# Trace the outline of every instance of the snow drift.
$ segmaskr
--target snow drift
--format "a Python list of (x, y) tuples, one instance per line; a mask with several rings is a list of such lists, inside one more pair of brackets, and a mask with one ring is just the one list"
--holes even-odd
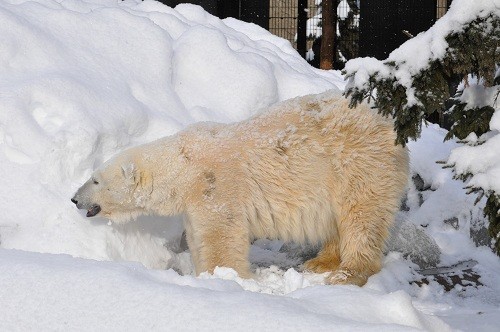
[(224, 122), (241, 120), (278, 101), (294, 96), (336, 88), (335, 83), (340, 80), (338, 75), (322, 73), (308, 66), (287, 43), (254, 26), (245, 27), (248, 33), (240, 32), (241, 22), (229, 19), (224, 22), (191, 5), (181, 5), (175, 10), (153, 1), (137, 2), (98, 1), (94, 2), (66, 1), (61, 4), (55, 1), (27, 2), (0, 3), (0, 83), (2, 90), (0, 101), (0, 173), (5, 180), (0, 200), (4, 202), (0, 231), (3, 247), (54, 253), (67, 253), (85, 258), (138, 260), (151, 267), (166, 267), (171, 253), (162, 245), (166, 242), (159, 231), (147, 229), (154, 226), (151, 219), (120, 229), (83, 218), (68, 199), (94, 168), (122, 149), (171, 134), (193, 122), (211, 120)]

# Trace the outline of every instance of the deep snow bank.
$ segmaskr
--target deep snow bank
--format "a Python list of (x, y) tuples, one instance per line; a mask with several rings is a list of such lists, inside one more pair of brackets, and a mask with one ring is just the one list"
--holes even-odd
[(167, 219), (158, 224), (156, 218), (143, 218), (140, 222), (117, 229), (101, 221), (89, 221), (76, 210), (69, 200), (74, 191), (89, 175), (93, 169), (118, 151), (174, 132), (195, 121), (206, 120), (225, 122), (241, 120), (278, 101), (292, 97), (336, 88), (335, 83), (341, 81), (338, 75), (313, 69), (293, 50), (289, 43), (256, 26), (230, 19), (222, 21), (191, 5), (180, 5), (175, 10), (153, 1), (116, 1), (112, 0), (78, 1), (27, 1), (9, 0), (0, 2), (0, 175), (3, 180), (0, 192), (2, 215), (0, 222), (1, 246), (41, 252), (64, 253), (95, 259), (136, 260), (153, 267), (169, 267), (171, 253), (164, 244), (173, 236), (178, 236), (179, 223)]
[[(340, 287), (320, 286), (302, 289), (289, 293), (285, 296), (276, 296), (246, 291), (235, 281), (219, 279), (204, 280), (187, 276), (181, 277), (171, 270), (165, 271), (150, 271), (137, 264), (122, 264), (75, 259), (65, 255), (53, 255), (0, 250), (0, 264), (3, 268), (0, 278), (0, 298), (10, 300), (2, 304), (0, 330), (85, 330), (90, 327), (100, 330), (121, 331), (125, 330), (186, 331), (289, 331), (307, 330), (330, 331), (377, 331), (384, 330), (413, 331), (420, 329), (431, 331), (449, 331), (447, 325), (435, 317), (421, 313), (412, 306), (410, 295), (402, 291), (385, 294), (379, 291), (361, 289), (354, 286)], [(291, 285), (298, 283), (292, 274), (284, 279)]]

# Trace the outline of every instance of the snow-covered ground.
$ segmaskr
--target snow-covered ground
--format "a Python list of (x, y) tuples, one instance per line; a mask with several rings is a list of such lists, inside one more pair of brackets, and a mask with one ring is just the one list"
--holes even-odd
[(144, 217), (126, 226), (115, 226), (102, 219), (88, 219), (69, 201), (75, 191), (98, 165), (122, 149), (173, 133), (196, 121), (228, 122), (241, 120), (276, 102), (296, 96), (344, 87), (340, 74), (313, 69), (283, 40), (256, 26), (232, 19), (220, 20), (192, 5), (181, 5), (173, 9), (152, 1), (84, 0), (4, 0), (0, 2), (0, 215), (0, 330), (334, 330), (495, 330), (500, 324), (500, 260), (485, 247), (476, 248), (469, 236), (471, 226), (482, 222), (481, 205), (473, 206), (474, 197), (464, 195), (462, 183), (451, 180), (451, 173), (434, 162), (446, 159), (456, 142), (441, 143), (445, 133), (434, 125), (424, 129), (421, 140), (410, 144), (413, 171), (421, 176), (423, 188), (410, 187), (407, 203), (409, 211), (400, 213), (397, 220), (420, 228), (433, 238), (441, 250), (440, 264), (450, 265), (470, 259), (479, 262), (473, 269), (480, 277), (480, 286), (457, 286), (447, 293), (436, 280), (420, 286), (409, 282), (421, 279), (418, 266), (395, 251), (386, 254), (383, 270), (362, 287), (324, 285), (322, 276), (300, 272), (300, 264), (310, 250), (275, 241), (258, 240), (252, 248), (251, 258), (256, 272), (256, 280), (240, 280), (231, 269), (220, 268), (212, 275), (193, 277), (189, 253), (180, 246), (182, 229), (179, 218)]

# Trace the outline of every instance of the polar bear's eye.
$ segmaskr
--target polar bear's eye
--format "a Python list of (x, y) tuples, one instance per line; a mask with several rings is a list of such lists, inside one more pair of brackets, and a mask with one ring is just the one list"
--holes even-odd
[(93, 181), (93, 184), (97, 185), (100, 183), (95, 179), (91, 180)]

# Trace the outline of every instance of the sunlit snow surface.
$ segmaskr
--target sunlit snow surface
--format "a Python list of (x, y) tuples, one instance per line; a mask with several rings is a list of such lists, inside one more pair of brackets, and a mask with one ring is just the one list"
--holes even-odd
[[(444, 133), (434, 126), (424, 129), (423, 140), (412, 144), (412, 167), (433, 190), (427, 191), (422, 208), (410, 197), (410, 211), (397, 217), (418, 226), (423, 224), (442, 250), (441, 261), (447, 264), (475, 258), (483, 286), (478, 289), (468, 287), (445, 293), (437, 282), (421, 288), (408, 282), (415, 278), (416, 265), (392, 251), (385, 257), (383, 270), (361, 288), (350, 286), (323, 286), (323, 276), (298, 272), (301, 260), (282, 252), (280, 242), (258, 241), (252, 248), (252, 260), (256, 269), (256, 280), (241, 280), (230, 269), (220, 268), (212, 275), (193, 276), (189, 254), (179, 248), (182, 227), (179, 218), (144, 217), (129, 225), (117, 227), (103, 219), (86, 219), (68, 199), (97, 166), (124, 148), (174, 133), (195, 121), (231, 122), (245, 119), (273, 103), (292, 97), (344, 87), (339, 73), (314, 70), (283, 40), (254, 25), (231, 19), (219, 20), (195, 6), (181, 5), (173, 9), (152, 1), (96, 1), (6, 0), (0, 2), (0, 179), (0, 330), (11, 330), (175, 330), (405, 330), (420, 329), (442, 331), (449, 329), (488, 330), (500, 324), (500, 263), (487, 248), (474, 248), (466, 226), (475, 218), (481, 218), (479, 207), (472, 208), (473, 197), (464, 196), (461, 183), (452, 181), (450, 173), (433, 162), (447, 157), (454, 143), (441, 144)], [(442, 225), (443, 218), (459, 215), (459, 231)]]

